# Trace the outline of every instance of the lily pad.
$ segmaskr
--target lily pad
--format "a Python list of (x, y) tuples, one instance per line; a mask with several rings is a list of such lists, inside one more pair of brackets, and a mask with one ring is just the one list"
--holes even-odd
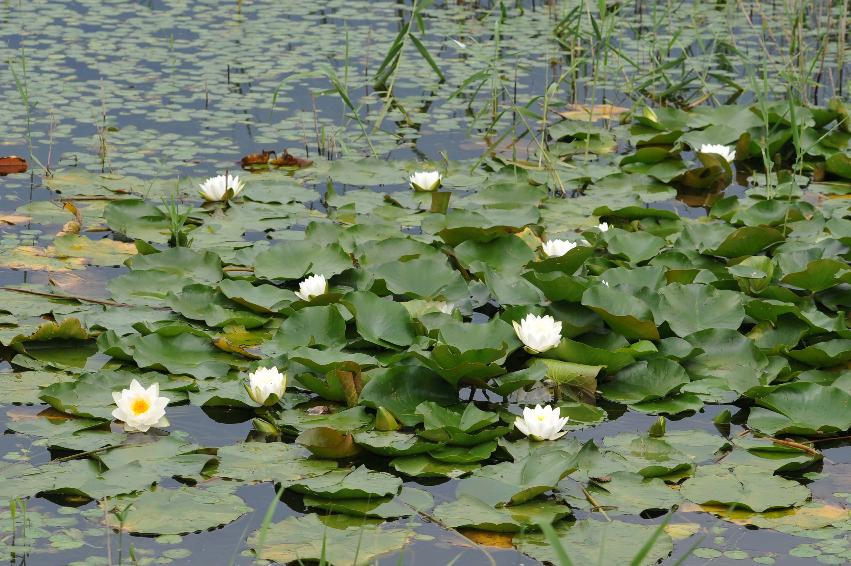
[(283, 563), (298, 561), (315, 561), (324, 560), (336, 566), (368, 566), (379, 556), (397, 551), (403, 548), (415, 538), (415, 534), (412, 530), (399, 528), (381, 528), (368, 524), (339, 529), (323, 525), (315, 513), (299, 517), (290, 517), (252, 534), (248, 541), (258, 558)]
[(511, 533), (537, 529), (540, 523), (552, 524), (570, 515), (571, 511), (568, 506), (551, 501), (542, 501), (534, 500), (523, 504), (506, 507), (496, 508), (472, 496), (462, 495), (457, 500), (440, 504), (434, 509), (433, 514), (444, 525), (450, 528), (472, 528), (486, 531)]
[(767, 434), (773, 435), (779, 433), (813, 435), (838, 433), (851, 428), (851, 394), (834, 386), (826, 386), (808, 382), (782, 384), (768, 393), (755, 399), (761, 407), (752, 409), (748, 422), (750, 426)]
[[(655, 532), (656, 526), (627, 523), (619, 521), (603, 522), (591, 520), (584, 520), (575, 522), (566, 522), (556, 527), (556, 536), (574, 564), (629, 564)], [(515, 538), (518, 550), (539, 560), (558, 564), (559, 557), (556, 551), (545, 536), (539, 533), (525, 533)], [(663, 533), (656, 540), (640, 564), (645, 565), (655, 564), (673, 552), (673, 544), (669, 535)]]
[(138, 496), (120, 500), (119, 506), (130, 505), (125, 520), (119, 523), (116, 517), (109, 515), (110, 527), (138, 534), (184, 534), (218, 527), (230, 523), (251, 510), (240, 497), (230, 493), (183, 487), (178, 489), (167, 489), (161, 488), (143, 493)]
[(686, 482), (682, 489), (682, 496), (698, 504), (717, 505), (738, 508), (759, 512), (774, 509), (800, 506), (810, 498), (810, 490), (794, 481), (767, 474), (761, 468), (742, 466), (730, 467), (722, 464), (699, 467), (694, 477)]
[(426, 369), (418, 366), (396, 366), (371, 378), (360, 394), (360, 404), (376, 409), (383, 407), (389, 410), (398, 421), (407, 426), (412, 426), (422, 421), (422, 416), (416, 413), (417, 406), (427, 400), (444, 406), (458, 401), (457, 392), (445, 381)]

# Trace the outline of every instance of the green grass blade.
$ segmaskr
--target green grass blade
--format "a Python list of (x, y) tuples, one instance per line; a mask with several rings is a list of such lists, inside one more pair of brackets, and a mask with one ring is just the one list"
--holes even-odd
[(435, 60), (431, 56), (424, 44), (422, 44), (420, 40), (413, 35), (408, 36), (414, 45), (432, 69), (438, 76), (441, 82), (445, 82), (445, 77), (438, 66)]
[(669, 512), (654, 532), (652, 536), (646, 540), (644, 544), (639, 551), (634, 557), (630, 563), (631, 566), (640, 566), (658, 539), (664, 531), (665, 528), (673, 517), (673, 513)]
[(556, 533), (555, 530), (550, 523), (540, 522), (538, 525), (557, 557), (559, 566), (574, 566)]

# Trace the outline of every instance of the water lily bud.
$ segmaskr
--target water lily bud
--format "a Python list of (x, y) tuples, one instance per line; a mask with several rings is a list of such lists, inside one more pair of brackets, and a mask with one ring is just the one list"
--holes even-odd
[(328, 284), (326, 278), (320, 274), (309, 276), (301, 282), (300, 281), (299, 290), (294, 293), (302, 300), (307, 302), (314, 298), (324, 294), (327, 292)]
[(152, 427), (165, 427), (169, 424), (165, 416), (165, 408), (170, 401), (167, 397), (159, 397), (159, 386), (156, 382), (146, 389), (134, 378), (130, 384), (129, 389), (124, 389), (119, 393), (113, 391), (112, 395), (117, 408), (112, 411), (112, 416), (116, 419), (124, 422), (124, 429), (128, 432), (145, 432)]
[(556, 407), (536, 405), (534, 409), (527, 407), (523, 409), (523, 415), (517, 417), (514, 423), (515, 427), (521, 432), (533, 440), (539, 441), (550, 440), (555, 440), (565, 435), (567, 431), (562, 431), (570, 417), (560, 417), (560, 408)]
[(226, 201), (239, 195), (244, 190), (244, 184), (238, 177), (229, 174), (208, 178), (204, 183), (200, 184), (200, 195), (204, 200), (212, 202), (221, 201)]
[(698, 153), (709, 154), (715, 154), (720, 156), (730, 163), (735, 160), (735, 148), (718, 144), (702, 144), (698, 150)]
[(751, 294), (757, 294), (764, 290), (771, 284), (774, 272), (775, 265), (771, 258), (764, 256), (751, 256), (739, 263), (728, 268), (730, 272), (735, 278), (739, 286), (742, 291)]
[(375, 420), (374, 429), (380, 431), (393, 431), (398, 430), (402, 427), (399, 423), (390, 411), (383, 407), (378, 407)]
[(429, 192), (434, 191), (440, 187), (442, 182), (442, 177), (440, 173), (436, 171), (419, 171), (410, 176), (409, 181), (412, 188), (417, 191)]
[(454, 312), (455, 306), (454, 304), (443, 301), (433, 301), (430, 305), (438, 311), (442, 313), (450, 315)]
[(252, 423), (253, 427), (259, 432), (264, 434), (275, 435), (279, 433), (279, 432), (276, 426), (268, 421), (258, 418), (253, 418)]
[(562, 325), (561, 321), (557, 321), (551, 316), (537, 316), (533, 314), (528, 314), (519, 324), (515, 321), (513, 324), (516, 334), (530, 353), (536, 354), (558, 346), (562, 339), (561, 335)]
[(642, 113), (643, 117), (655, 123), (658, 123), (658, 118), (654, 111), (648, 106), (642, 106)]
[(577, 243), (558, 239), (546, 241), (543, 245), (543, 252), (548, 257), (561, 257), (571, 250), (577, 247)]
[(274, 366), (270, 368), (259, 368), (255, 371), (248, 374), (249, 381), (245, 386), (248, 393), (252, 400), (261, 405), (268, 406), (276, 404), (284, 395), (288, 375), (280, 373)]
[(648, 435), (651, 437), (663, 437), (666, 432), (666, 420), (664, 416), (659, 416), (657, 420), (651, 425), (648, 431)]
[(610, 226), (606, 222), (602, 222), (598, 224), (598, 230), (601, 232), (606, 232), (609, 230)]

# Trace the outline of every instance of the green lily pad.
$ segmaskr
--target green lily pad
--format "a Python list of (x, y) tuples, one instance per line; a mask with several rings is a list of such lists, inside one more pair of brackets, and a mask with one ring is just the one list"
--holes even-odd
[(756, 402), (762, 406), (752, 409), (747, 424), (760, 431), (772, 435), (780, 433), (809, 435), (832, 434), (848, 430), (851, 426), (851, 394), (835, 386), (825, 386), (809, 382), (782, 384), (768, 393), (757, 398)]
[(457, 392), (447, 382), (426, 369), (418, 366), (397, 366), (372, 377), (360, 393), (360, 404), (376, 409), (383, 407), (390, 411), (396, 419), (406, 426), (412, 426), (422, 421), (422, 416), (416, 413), (417, 406), (424, 402), (428, 401), (447, 406), (458, 401)]
[(608, 249), (611, 253), (625, 255), (632, 263), (639, 263), (647, 260), (655, 256), (666, 244), (665, 240), (647, 232), (628, 232), (624, 230), (613, 228), (606, 233), (605, 238)]
[(434, 509), (433, 514), (444, 525), (450, 528), (471, 528), (487, 531), (512, 533), (537, 529), (540, 523), (552, 524), (570, 515), (571, 511), (568, 506), (550, 501), (533, 501), (518, 505), (496, 508), (472, 496), (462, 495), (457, 500), (440, 504)]
[(676, 391), (690, 380), (684, 369), (676, 362), (663, 358), (657, 358), (646, 361), (640, 361), (623, 369), (612, 377), (611, 381), (601, 384), (600, 391), (608, 399), (625, 403), (636, 403), (663, 398)]
[(259, 559), (272, 560), (281, 564), (302, 560), (316, 561), (323, 560), (336, 566), (368, 566), (379, 556), (401, 550), (417, 536), (412, 530), (397, 528), (380, 528), (367, 523), (342, 529), (325, 526), (314, 513), (300, 517), (291, 517), (270, 525), (267, 529), (255, 532), (249, 537), (248, 542)]
[(289, 488), (299, 493), (317, 497), (340, 499), (361, 499), (396, 495), (401, 487), (402, 481), (398, 478), (388, 473), (370, 471), (363, 466), (350, 470), (335, 470), (323, 475), (295, 481), (289, 485)]
[(358, 499), (341, 499), (337, 498), (329, 499), (305, 496), (304, 503), (306, 507), (315, 508), (356, 517), (364, 517), (390, 519), (414, 515), (421, 511), (426, 511), (432, 507), (434, 501), (432, 495), (421, 489), (402, 487), (398, 495), (392, 498)]
[(530, 501), (539, 495), (554, 488), (559, 481), (576, 469), (573, 457), (564, 451), (552, 451), (544, 453), (534, 453), (524, 459), (513, 462), (506, 462), (483, 467), (458, 483), (457, 492), (459, 496), (472, 496), (492, 506), (517, 505)]
[(119, 523), (116, 517), (109, 515), (109, 526), (126, 532), (142, 534), (183, 534), (218, 527), (229, 523), (252, 510), (246, 506), (241, 498), (233, 494), (195, 488), (182, 487), (178, 489), (167, 489), (161, 488), (143, 493), (134, 497), (120, 500), (120, 505), (130, 505), (125, 520)]
[(466, 464), (459, 464), (440, 462), (422, 454), (398, 457), (391, 460), (390, 465), (398, 472), (406, 476), (421, 478), (457, 478), (468, 474), (473, 471), (477, 470), (481, 467), (478, 463)]
[(718, 290), (708, 286), (699, 284), (683, 285), (674, 283), (666, 286), (660, 291), (661, 299), (656, 311), (678, 336), (683, 337), (701, 330), (716, 328), (738, 329), (744, 318), (741, 295), (735, 292)]
[(656, 340), (660, 338), (658, 329), (649, 306), (640, 299), (620, 292), (613, 288), (601, 284), (590, 287), (585, 291), (582, 297), (582, 304), (592, 309), (611, 326), (613, 330), (628, 338)]
[(219, 448), (217, 453), (218, 465), (212, 473), (217, 477), (246, 481), (271, 481), (288, 483), (323, 475), (338, 468), (334, 461), (308, 458), (308, 451), (294, 444), (275, 443), (247, 442)]
[(362, 338), (377, 345), (392, 348), (404, 347), (412, 344), (415, 337), (413, 322), (409, 313), (401, 304), (377, 296), (369, 292), (359, 291), (345, 295), (343, 301), (354, 316), (358, 332)]
[(126, 199), (109, 202), (104, 210), (104, 217), (110, 229), (117, 233), (122, 234), (130, 238), (137, 238), (150, 242), (167, 243), (170, 237), (169, 220), (159, 208), (150, 203), (140, 199)]
[(800, 506), (810, 498), (810, 490), (794, 481), (767, 474), (762, 468), (741, 466), (731, 467), (721, 464), (699, 467), (694, 477), (686, 482), (681, 491), (683, 497), (699, 504), (714, 505), (738, 508), (759, 512), (768, 510)]
[(302, 278), (309, 274), (320, 274), (328, 278), (339, 274), (352, 267), (351, 259), (338, 244), (324, 245), (317, 246), (314, 242), (307, 240), (300, 240), (278, 244), (258, 254), (255, 261), (255, 275), (260, 278), (293, 280)]
[[(555, 529), (559, 541), (574, 564), (629, 564), (653, 535), (656, 527), (652, 525), (642, 525), (618, 521), (604, 522), (588, 520), (559, 524)], [(518, 550), (539, 560), (558, 564), (559, 556), (547, 538), (542, 534), (533, 532), (520, 534), (515, 539)], [(640, 564), (645, 565), (655, 564), (673, 552), (673, 545), (670, 535), (663, 533), (657, 538)]]
[(185, 287), (178, 292), (169, 294), (166, 301), (171, 308), (188, 319), (204, 321), (210, 327), (240, 326), (249, 329), (264, 325), (269, 319), (250, 311), (240, 309), (238, 304), (229, 300), (216, 290), (202, 284), (194, 284)]
[(355, 442), (366, 450), (384, 456), (406, 456), (430, 452), (442, 445), (426, 441), (416, 434), (393, 431), (377, 431), (373, 430), (356, 432), (353, 436)]
[(145, 255), (136, 255), (127, 260), (127, 264), (135, 271), (153, 270), (176, 276), (189, 278), (202, 283), (214, 283), (220, 281), (223, 275), (221, 260), (217, 255), (209, 251), (199, 252), (181, 247), (166, 250), (162, 252)]
[[(633, 472), (616, 472), (602, 480), (589, 482), (587, 490), (596, 505), (600, 505), (608, 515), (636, 515), (648, 510), (667, 510), (680, 503), (681, 497), (677, 491), (667, 486), (663, 480), (656, 478), (646, 478)], [(590, 504), (585, 494), (576, 485), (566, 488), (563, 481), (559, 486), (559, 491), (573, 507), (589, 508)]]
[(494, 428), (488, 428), (499, 421), (499, 417), (496, 413), (486, 412), (479, 409), (473, 404), (467, 404), (462, 412), (458, 407), (443, 407), (433, 402), (426, 401), (417, 406), (416, 413), (423, 418), (424, 429), (418, 432), (420, 436), (433, 442), (462, 446), (474, 446), (494, 439), (507, 433), (512, 428), (501, 426)]

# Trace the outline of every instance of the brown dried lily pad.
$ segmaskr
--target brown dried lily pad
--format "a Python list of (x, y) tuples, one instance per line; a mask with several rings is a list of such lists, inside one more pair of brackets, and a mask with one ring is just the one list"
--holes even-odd
[(259, 153), (249, 154), (243, 157), (240, 162), (243, 168), (247, 168), (265, 165), (268, 164), (272, 155), (276, 155), (274, 151), (263, 150)]
[(9, 174), (22, 173), (26, 172), (28, 169), (28, 163), (24, 158), (16, 156), (6, 156), (4, 157), (0, 157), (0, 176), (5, 176)]
[(305, 168), (312, 165), (313, 161), (308, 159), (302, 158), (292, 155), (286, 150), (284, 150), (283, 154), (270, 161), (270, 164), (277, 167), (300, 168)]

